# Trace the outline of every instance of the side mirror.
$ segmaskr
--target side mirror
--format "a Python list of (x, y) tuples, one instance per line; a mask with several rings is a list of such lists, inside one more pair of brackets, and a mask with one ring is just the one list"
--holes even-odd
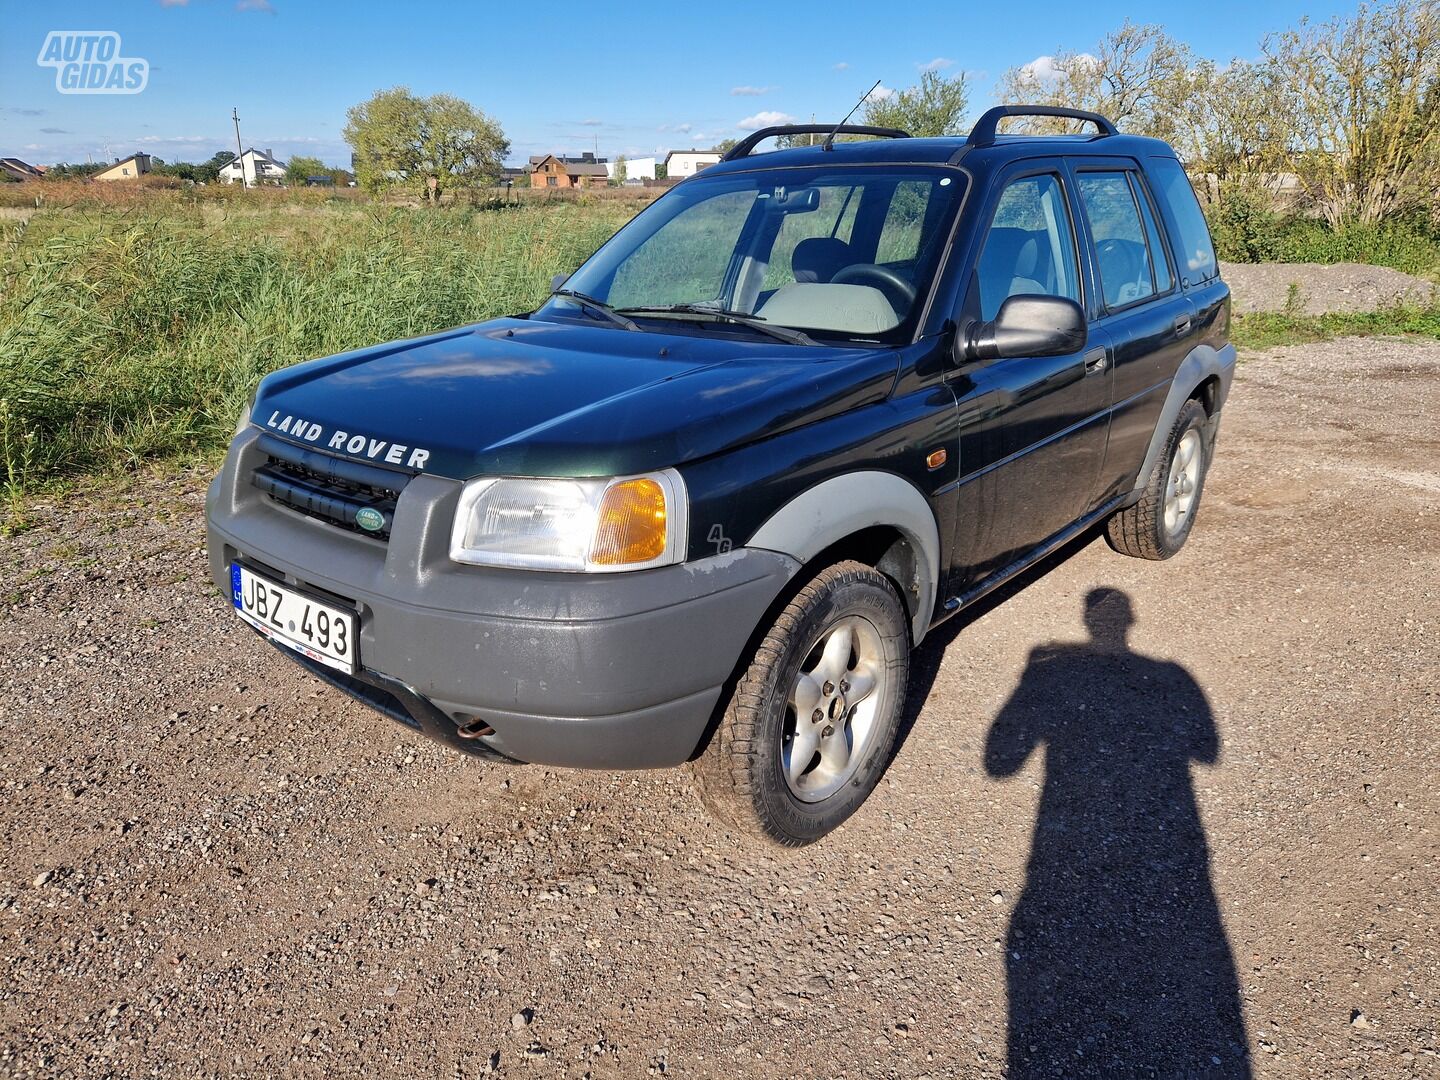
[(963, 325), (957, 333), (956, 352), (958, 360), (1057, 356), (1080, 351), (1084, 347), (1088, 334), (1084, 312), (1076, 302), (1067, 298), (1045, 295), (1017, 295), (1008, 298), (1002, 303), (994, 320)]
[(551, 292), (557, 291), (563, 286), (570, 276), (569, 274), (560, 273), (552, 276), (551, 283)]

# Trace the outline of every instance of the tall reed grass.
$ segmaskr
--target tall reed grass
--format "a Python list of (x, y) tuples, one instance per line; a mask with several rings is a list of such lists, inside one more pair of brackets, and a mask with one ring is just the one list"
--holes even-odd
[(244, 205), (82, 206), (0, 221), (0, 481), (13, 495), (48, 479), (223, 445), (257, 379), (270, 370), (305, 359), (533, 308), (545, 297), (552, 273), (570, 271), (635, 212), (633, 203), (598, 200), (585, 204), (556, 202), (488, 211), (455, 206), (439, 211), (327, 203), (257, 202)]

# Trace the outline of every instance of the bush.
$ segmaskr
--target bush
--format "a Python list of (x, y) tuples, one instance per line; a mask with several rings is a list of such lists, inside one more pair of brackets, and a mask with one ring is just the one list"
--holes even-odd
[(1318, 218), (1277, 214), (1267, 193), (1237, 185), (1226, 185), (1206, 211), (1219, 257), (1223, 260), (1248, 263), (1269, 261), (1329, 263), (1354, 262), (1385, 266), (1413, 274), (1433, 276), (1440, 272), (1440, 232), (1427, 215), (1391, 218), (1375, 224), (1351, 224), (1335, 230)]

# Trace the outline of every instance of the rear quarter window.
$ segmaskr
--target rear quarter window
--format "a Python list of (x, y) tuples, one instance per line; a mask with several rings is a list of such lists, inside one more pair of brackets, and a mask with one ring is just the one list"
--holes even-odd
[(1213, 246), (1206, 222), (1187, 176), (1177, 160), (1169, 158), (1150, 159), (1148, 170), (1156, 196), (1168, 209), (1176, 227), (1175, 245), (1178, 250), (1180, 275), (1186, 284), (1195, 284), (1217, 276), (1218, 270)]

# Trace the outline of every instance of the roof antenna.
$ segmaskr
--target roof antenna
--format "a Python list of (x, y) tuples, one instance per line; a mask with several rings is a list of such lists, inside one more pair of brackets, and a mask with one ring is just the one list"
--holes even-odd
[(870, 96), (881, 84), (881, 80), (877, 79), (875, 83), (856, 103), (841, 121), (828, 134), (822, 144), (822, 150), (830, 152), (833, 148), (833, 142), (837, 134), (854, 113)]

